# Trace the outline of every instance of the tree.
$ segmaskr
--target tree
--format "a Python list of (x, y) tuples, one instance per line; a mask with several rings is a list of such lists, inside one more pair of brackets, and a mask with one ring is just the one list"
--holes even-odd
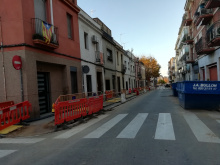
[(157, 61), (154, 57), (150, 56), (147, 57), (143, 55), (140, 59), (141, 62), (144, 63), (146, 70), (146, 79), (149, 83), (151, 77), (156, 78), (160, 76), (160, 70), (161, 66), (159, 65)]
[(158, 84), (164, 84), (167, 83), (163, 80), (161, 78), (158, 82)]

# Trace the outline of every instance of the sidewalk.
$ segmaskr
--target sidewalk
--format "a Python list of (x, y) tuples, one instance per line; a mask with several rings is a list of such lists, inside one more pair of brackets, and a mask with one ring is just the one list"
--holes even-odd
[[(23, 126), (12, 132), (4, 135), (0, 134), (0, 138), (7, 137), (22, 137), (35, 136), (50, 133), (55, 131), (54, 118), (54, 114), (52, 117), (50, 114), (50, 117), (44, 118), (40, 120), (36, 121), (30, 122), (28, 126)], [(113, 108), (122, 104), (120, 98), (121, 97), (118, 97), (104, 102), (103, 105), (103, 110), (106, 111), (107, 111)], [(125, 103), (137, 97), (135, 93), (131, 94), (126, 95), (126, 101)], [(139, 94), (141, 95), (145, 93), (143, 92)], [(148, 91), (147, 93), (149, 93)]]

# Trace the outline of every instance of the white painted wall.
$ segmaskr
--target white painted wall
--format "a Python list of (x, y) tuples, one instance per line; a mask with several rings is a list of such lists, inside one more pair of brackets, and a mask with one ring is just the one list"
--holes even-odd
[[(89, 73), (85, 74), (83, 74), (83, 80), (84, 92), (87, 92), (87, 88), (86, 75), (91, 75), (92, 81), (92, 92), (97, 92), (97, 82), (96, 67), (95, 62), (96, 64), (96, 59), (95, 52), (98, 51), (103, 52), (102, 48), (102, 44), (101, 27), (86, 13), (82, 10), (81, 10), (79, 14), (79, 28), (80, 46), (81, 58), (86, 61), (81, 61), (82, 66), (86, 65), (89, 66), (90, 70)], [(89, 34), (87, 39), (88, 49), (85, 48), (84, 32), (85, 33)], [(95, 35), (97, 37), (98, 43), (97, 45), (92, 42), (92, 37)], [(104, 73), (103, 75), (103, 81), (104, 79)], [(104, 80), (103, 83), (104, 85)]]
[(202, 72), (201, 67), (204, 67), (205, 69), (205, 74), (206, 80), (211, 78), (209, 76), (209, 71), (207, 65), (209, 65), (213, 63), (217, 63), (217, 71), (218, 81), (220, 81), (220, 70), (219, 72), (220, 68), (219, 65), (220, 53), (220, 49), (216, 50), (213, 54), (204, 56), (198, 60), (198, 62), (200, 70), (200, 76), (202, 79)]

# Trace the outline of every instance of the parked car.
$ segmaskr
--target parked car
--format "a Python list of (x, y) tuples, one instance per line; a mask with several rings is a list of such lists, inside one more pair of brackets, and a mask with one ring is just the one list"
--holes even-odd
[(168, 87), (170, 88), (171, 87), (170, 84), (166, 84), (165, 87), (169, 88)]

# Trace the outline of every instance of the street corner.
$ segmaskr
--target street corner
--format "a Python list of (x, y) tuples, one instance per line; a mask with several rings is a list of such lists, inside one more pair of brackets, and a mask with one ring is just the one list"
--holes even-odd
[(22, 125), (18, 126), (14, 125), (9, 127), (9, 128), (12, 127), (20, 127), (16, 129), (13, 129), (15, 130), (9, 132), (6, 134), (4, 134), (4, 137), (24, 137), (35, 136), (49, 133), (54, 132), (55, 128), (54, 121), (50, 121), (50, 122), (38, 124)]

